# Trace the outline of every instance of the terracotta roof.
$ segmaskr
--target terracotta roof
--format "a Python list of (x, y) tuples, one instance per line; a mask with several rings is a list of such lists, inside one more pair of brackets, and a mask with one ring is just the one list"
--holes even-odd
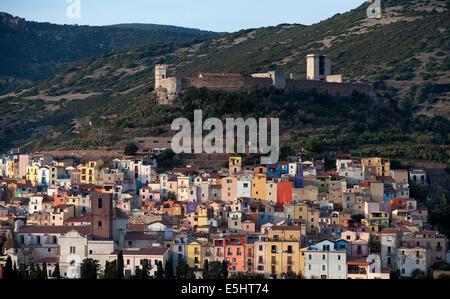
[(142, 223), (129, 223), (129, 225), (128, 226), (130, 231), (145, 231), (146, 225)]
[(73, 217), (68, 219), (64, 221), (64, 223), (77, 222), (91, 222), (92, 218), (91, 214), (87, 214), (79, 217)]
[(349, 257), (347, 260), (346, 264), (349, 265), (362, 265), (367, 266), (369, 265), (369, 261), (368, 263), (367, 260), (360, 258), (353, 258)]
[(387, 228), (388, 229), (383, 229), (381, 232), (381, 234), (394, 234), (398, 233), (398, 230), (397, 229)]
[(300, 229), (300, 227), (298, 226), (272, 226), (272, 230), (288, 230), (299, 231)]
[(56, 263), (58, 262), (58, 258), (56, 257), (46, 257), (39, 259), (34, 262), (36, 263)]
[(145, 232), (137, 231), (133, 231), (131, 232), (127, 232), (125, 238), (126, 241), (139, 240), (153, 240), (157, 239), (157, 237), (156, 235), (146, 234)]
[(19, 230), (18, 234), (19, 233), (28, 233), (32, 234), (33, 233), (54, 234), (64, 234), (69, 232), (70, 231), (74, 230), (78, 232), (80, 234), (84, 236), (88, 236), (91, 235), (91, 226), (22, 226)]
[[(162, 255), (166, 253), (167, 250), (168, 252), (168, 248), (164, 247), (164, 248), (157, 247), (153, 247), (151, 248), (144, 248), (136, 250), (123, 250), (122, 253), (124, 256), (127, 255)], [(115, 251), (111, 254), (118, 254), (119, 251)]]

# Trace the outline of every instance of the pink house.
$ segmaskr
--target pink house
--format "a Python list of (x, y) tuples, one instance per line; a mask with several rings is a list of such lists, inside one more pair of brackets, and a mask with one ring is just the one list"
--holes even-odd
[(214, 261), (223, 261), (225, 256), (225, 239), (221, 238), (219, 238), (213, 240), (213, 255)]
[(147, 201), (151, 201), (160, 202), (161, 200), (161, 195), (160, 191), (155, 191), (151, 189), (153, 188), (147, 187), (141, 187), (139, 190), (139, 195), (144, 202)]
[(242, 232), (245, 233), (255, 233), (256, 229), (256, 227), (255, 223), (249, 220), (247, 220), (242, 223)]
[(355, 231), (346, 231), (341, 234), (341, 239), (347, 241), (348, 245), (348, 255), (352, 257), (364, 257), (369, 255), (369, 247), (370, 235), (368, 232), (364, 232), (359, 229)]
[(238, 188), (237, 179), (233, 177), (226, 177), (222, 179), (222, 201), (228, 202), (232, 202), (237, 199), (237, 194)]

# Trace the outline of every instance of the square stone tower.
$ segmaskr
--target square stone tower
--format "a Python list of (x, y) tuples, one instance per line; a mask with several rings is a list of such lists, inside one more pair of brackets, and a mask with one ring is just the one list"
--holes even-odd
[(161, 86), (161, 81), (168, 78), (168, 66), (164, 64), (160, 64), (155, 66), (155, 89)]
[(111, 240), (113, 235), (113, 202), (111, 194), (107, 193), (93, 193), (91, 198), (92, 226), (92, 235), (93, 239), (100, 240)]
[(331, 61), (330, 57), (326, 55), (310, 54), (308, 55), (307, 56), (307, 79), (310, 80), (321, 80), (326, 81), (327, 76), (331, 76)]

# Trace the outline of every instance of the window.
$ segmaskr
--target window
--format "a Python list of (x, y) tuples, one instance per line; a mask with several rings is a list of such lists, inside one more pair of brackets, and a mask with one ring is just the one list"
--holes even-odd
[(99, 198), (98, 201), (98, 208), (101, 209), (102, 209), (102, 198)]
[(76, 252), (76, 248), (74, 247), (70, 247), (70, 254), (75, 254)]
[(98, 227), (102, 227), (102, 222), (100, 220), (98, 223)]

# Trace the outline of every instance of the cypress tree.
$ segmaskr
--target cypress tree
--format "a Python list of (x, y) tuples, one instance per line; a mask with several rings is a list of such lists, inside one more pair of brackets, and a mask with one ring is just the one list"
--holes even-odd
[(56, 263), (55, 268), (52, 274), (52, 277), (59, 279), (60, 279), (60, 274), (59, 263)]
[(117, 279), (123, 279), (124, 277), (124, 262), (123, 255), (122, 251), (119, 251), (118, 255), (117, 264)]
[(45, 262), (43, 263), (42, 276), (45, 280), (46, 279), (48, 278), (47, 267), (46, 263)]
[(205, 260), (203, 268), (203, 279), (209, 279), (209, 261), (207, 260)]
[(224, 260), (222, 263), (222, 277), (223, 279), (227, 279), (228, 277), (228, 262)]
[(172, 265), (171, 261), (167, 261), (165, 265), (164, 273), (165, 273), (164, 275), (166, 279), (173, 279), (174, 277), (173, 265)]
[(3, 279), (8, 280), (14, 279), (13, 278), (13, 267), (12, 260), (10, 256), (8, 256), (6, 260), (5, 266), (3, 274)]
[(164, 277), (164, 272), (163, 268), (162, 263), (160, 260), (157, 264), (156, 278), (159, 279), (163, 279)]

